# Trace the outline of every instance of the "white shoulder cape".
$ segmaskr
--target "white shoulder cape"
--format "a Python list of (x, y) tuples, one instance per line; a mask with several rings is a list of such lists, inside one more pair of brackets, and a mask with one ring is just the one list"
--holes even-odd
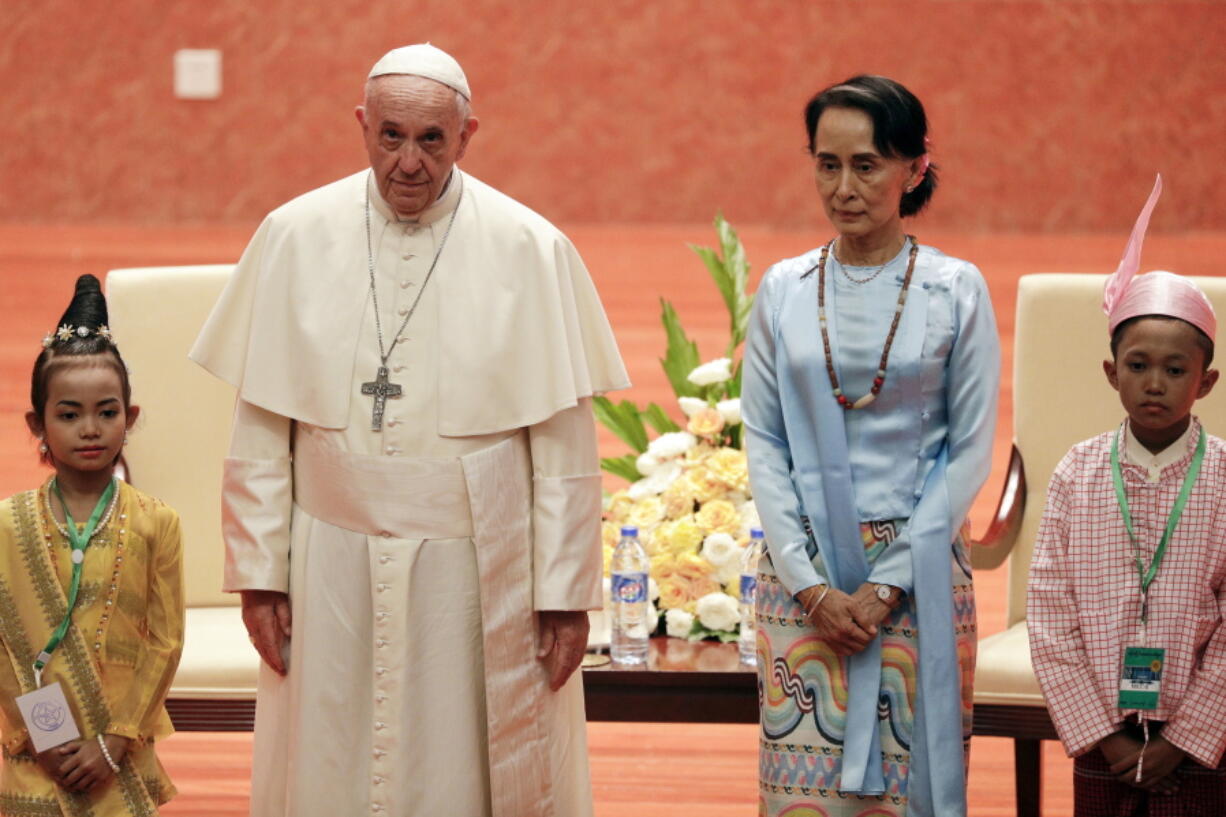
[[(438, 433), (443, 436), (475, 436), (533, 425), (585, 397), (627, 387), (629, 382), (605, 314), (587, 270), (571, 242), (540, 215), (465, 173), (462, 199), (431, 285), (440, 288)], [(347, 424), (357, 340), (369, 293), (363, 233), (367, 170), (297, 197), (268, 215), (253, 237), (191, 351), (190, 358), (237, 389), (244, 400), (278, 414), (325, 428), (341, 429)]]

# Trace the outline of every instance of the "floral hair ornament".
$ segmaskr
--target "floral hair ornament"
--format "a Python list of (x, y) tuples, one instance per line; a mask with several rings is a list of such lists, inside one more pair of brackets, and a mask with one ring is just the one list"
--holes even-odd
[(1212, 340), (1216, 334), (1216, 317), (1211, 302), (1201, 289), (1188, 278), (1166, 271), (1153, 271), (1140, 276), (1136, 275), (1140, 262), (1141, 251), (1151, 214), (1162, 191), (1162, 180), (1159, 173), (1152, 191), (1137, 219), (1123, 256), (1117, 269), (1108, 279), (1104, 288), (1103, 310), (1108, 316), (1108, 331), (1112, 334), (1121, 323), (1132, 318), (1148, 315), (1159, 315), (1181, 319), (1193, 325)]
[(57, 341), (66, 342), (70, 340), (75, 336), (83, 339), (95, 334), (113, 344), (113, 335), (108, 326), (102, 325), (92, 329), (86, 325), (75, 326), (68, 324), (62, 324), (55, 332), (46, 334), (42, 340), (43, 347), (48, 348)]

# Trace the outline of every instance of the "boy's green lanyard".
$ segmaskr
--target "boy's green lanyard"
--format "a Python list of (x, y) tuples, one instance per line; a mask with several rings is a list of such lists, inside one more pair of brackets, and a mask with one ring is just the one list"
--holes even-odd
[(1115, 493), (1132, 546), (1134, 558), (1140, 579), (1140, 587), (1142, 600), (1141, 621), (1143, 628), (1147, 620), (1147, 592), (1160, 566), (1171, 536), (1179, 521), (1193, 486), (1198, 476), (1206, 446), (1206, 435), (1202, 426), (1195, 452), (1179, 494), (1171, 511), (1163, 534), (1148, 568), (1145, 567), (1134, 531), (1130, 510), (1123, 481), (1119, 458), (1118, 433), (1112, 441), (1110, 457)]
[(71, 622), (72, 613), (77, 600), (84, 560), (84, 552), (93, 536), (100, 518), (111, 500), (116, 488), (115, 480), (112, 479), (98, 501), (88, 521), (82, 530), (78, 530), (60, 490), (57, 482), (53, 480), (52, 487), (60, 501), (64, 511), (66, 522), (66, 529), (71, 547), (72, 572), (65, 616), (33, 663), (36, 687), (41, 687), (41, 672), (62, 640)]

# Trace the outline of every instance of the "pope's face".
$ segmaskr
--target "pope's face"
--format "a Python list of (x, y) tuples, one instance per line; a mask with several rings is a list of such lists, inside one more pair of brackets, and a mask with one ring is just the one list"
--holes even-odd
[(361, 126), (370, 162), (379, 191), (387, 203), (403, 218), (415, 218), (438, 198), (455, 164), (464, 154), (469, 140), (477, 128), (477, 119), (461, 114), (455, 90), (432, 80), (416, 76), (390, 75), (376, 78), (368, 84), (366, 104), (357, 108), (355, 113)]

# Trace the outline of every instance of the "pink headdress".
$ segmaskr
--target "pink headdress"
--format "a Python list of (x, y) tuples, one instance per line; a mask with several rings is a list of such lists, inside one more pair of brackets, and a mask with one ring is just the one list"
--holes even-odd
[(1145, 315), (1161, 315), (1181, 319), (1200, 329), (1212, 340), (1216, 334), (1216, 317), (1209, 299), (1199, 287), (1187, 278), (1170, 272), (1156, 271), (1136, 277), (1141, 251), (1151, 214), (1163, 189), (1160, 173), (1156, 179), (1154, 187), (1135, 224), (1124, 254), (1115, 273), (1108, 278), (1104, 290), (1103, 308), (1109, 319), (1109, 333), (1113, 333), (1118, 326), (1128, 319)]

